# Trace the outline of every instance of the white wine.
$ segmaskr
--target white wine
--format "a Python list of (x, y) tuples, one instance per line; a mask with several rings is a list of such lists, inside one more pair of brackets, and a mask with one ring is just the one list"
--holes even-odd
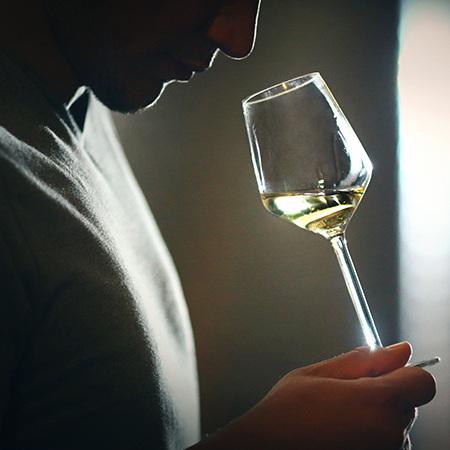
[(262, 200), (265, 207), (269, 212), (302, 228), (321, 235), (328, 239), (343, 233), (348, 222), (352, 216), (364, 192), (363, 188), (359, 187), (353, 189), (331, 190), (323, 190), (310, 192), (268, 193), (262, 194)]

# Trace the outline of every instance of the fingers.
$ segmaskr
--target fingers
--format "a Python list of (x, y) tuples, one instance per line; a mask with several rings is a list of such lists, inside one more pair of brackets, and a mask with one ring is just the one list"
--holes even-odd
[(355, 379), (363, 377), (373, 377), (382, 375), (391, 372), (404, 366), (409, 361), (412, 351), (410, 344), (406, 342), (403, 342), (392, 346), (383, 348), (377, 348), (373, 350), (367, 347), (361, 347), (350, 352), (303, 369), (301, 369), (305, 375), (312, 374), (310, 375), (342, 379)]
[(423, 405), (431, 401), (434, 397), (436, 393), (436, 382), (434, 377), (428, 372), (426, 370), (415, 367), (406, 367), (399, 370), (383, 375), (383, 382), (388, 384), (392, 389), (398, 399), (404, 406), (405, 410), (411, 410), (416, 407)]

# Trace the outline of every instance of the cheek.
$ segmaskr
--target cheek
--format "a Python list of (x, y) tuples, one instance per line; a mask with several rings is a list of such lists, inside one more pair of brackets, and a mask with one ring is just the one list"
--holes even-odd
[(103, 39), (116, 48), (116, 53), (123, 55), (136, 55), (143, 52), (164, 51), (174, 42), (178, 41), (184, 36), (198, 31), (211, 21), (217, 11), (220, 1), (214, 0), (175, 0), (157, 1), (127, 0), (126, 7), (106, 8), (107, 13), (95, 19), (96, 27), (103, 35)]

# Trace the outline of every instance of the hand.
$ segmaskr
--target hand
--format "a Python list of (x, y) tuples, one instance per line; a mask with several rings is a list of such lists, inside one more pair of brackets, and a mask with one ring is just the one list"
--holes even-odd
[(408, 432), (415, 418), (416, 407), (431, 401), (435, 394), (435, 382), (433, 376), (426, 371), (416, 367), (404, 367), (411, 355), (411, 347), (407, 342), (372, 351), (364, 346), (351, 352), (318, 364), (295, 370), (280, 380), (263, 400), (241, 417), (200, 444), (198, 448), (225, 449), (335, 449), (355, 450), (369, 449), (398, 450), (409, 442)]

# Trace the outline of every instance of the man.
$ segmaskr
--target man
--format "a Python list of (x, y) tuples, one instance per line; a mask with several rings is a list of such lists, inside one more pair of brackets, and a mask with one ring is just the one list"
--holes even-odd
[(0, 331), (0, 440), (2, 448), (112, 448), (181, 449), (191, 446), (207, 449), (272, 448), (398, 449), (405, 441), (417, 407), (431, 400), (435, 392), (433, 377), (421, 368), (404, 368), (412, 351), (407, 343), (372, 352), (365, 347), (323, 363), (294, 371), (282, 379), (260, 403), (231, 424), (200, 442), (198, 393), (194, 348), (187, 312), (173, 265), (124, 157), (105, 107), (126, 113), (137, 111), (155, 102), (168, 82), (189, 80), (193, 73), (208, 68), (218, 49), (235, 58), (245, 57), (252, 49), (260, 0), (5, 0), (0, 17)]

